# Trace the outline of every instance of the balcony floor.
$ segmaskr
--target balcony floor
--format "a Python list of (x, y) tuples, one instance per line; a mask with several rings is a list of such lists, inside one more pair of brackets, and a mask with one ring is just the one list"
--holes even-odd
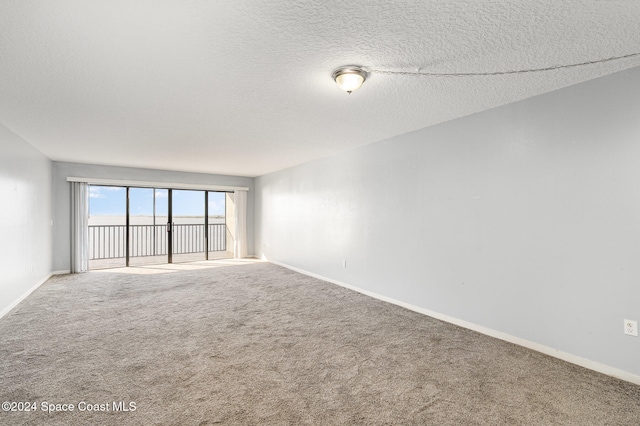
[[(125, 267), (125, 258), (104, 259), (89, 260), (89, 270), (108, 269), (112, 268)], [(130, 266), (144, 266), (162, 264), (167, 264), (167, 255), (155, 256), (133, 257), (130, 258)], [(199, 261), (205, 260), (205, 255), (203, 251), (199, 253), (179, 254), (173, 254), (173, 263), (181, 263)], [(209, 253), (209, 260), (229, 259), (233, 257), (233, 253), (229, 251), (218, 251)]]

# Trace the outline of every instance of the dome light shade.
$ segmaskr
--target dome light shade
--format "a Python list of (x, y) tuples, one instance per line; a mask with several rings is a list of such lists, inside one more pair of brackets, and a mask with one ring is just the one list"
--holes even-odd
[(352, 92), (360, 88), (368, 76), (368, 72), (363, 68), (359, 66), (343, 66), (333, 71), (333, 78), (340, 88), (350, 94)]

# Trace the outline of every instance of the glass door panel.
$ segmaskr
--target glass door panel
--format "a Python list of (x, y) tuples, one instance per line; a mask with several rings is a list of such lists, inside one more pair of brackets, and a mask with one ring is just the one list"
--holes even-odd
[(177, 263), (201, 260), (205, 260), (206, 256), (205, 247), (205, 191), (183, 190), (172, 190), (172, 227), (171, 231), (172, 241), (172, 263)]
[(233, 257), (232, 248), (227, 245), (228, 238), (227, 233), (227, 214), (226, 216), (227, 205), (226, 200), (227, 194), (223, 192), (208, 191), (208, 259), (212, 260)]
[(168, 213), (168, 197), (169, 189), (162, 189), (154, 188), (155, 206), (155, 230), (154, 243), (156, 256), (162, 256), (162, 263), (167, 263), (168, 251), (168, 243), (169, 235), (167, 231), (167, 223), (169, 222)]
[(89, 243), (89, 270), (126, 266), (126, 187), (89, 185), (89, 217), (88, 221)]
[(166, 217), (167, 205), (166, 190), (150, 188), (129, 188), (129, 266), (138, 266), (154, 264), (167, 263), (167, 246)]

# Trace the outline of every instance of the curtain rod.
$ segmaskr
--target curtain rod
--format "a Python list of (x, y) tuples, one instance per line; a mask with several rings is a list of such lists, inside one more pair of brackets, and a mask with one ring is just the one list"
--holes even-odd
[(159, 182), (145, 181), (125, 180), (107, 179), (95, 178), (73, 177), (67, 177), (67, 182), (82, 182), (90, 184), (113, 186), (125, 186), (151, 188), (197, 190), (228, 191), (249, 191), (249, 187), (242, 187), (218, 185), (198, 184), (177, 183), (169, 182)]

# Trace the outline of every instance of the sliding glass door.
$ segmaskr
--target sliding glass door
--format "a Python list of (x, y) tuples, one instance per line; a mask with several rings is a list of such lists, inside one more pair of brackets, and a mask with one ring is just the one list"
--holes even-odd
[(230, 231), (229, 215), (233, 216), (233, 194), (213, 191), (109, 186), (90, 186), (90, 215), (89, 220), (90, 256), (89, 269), (97, 269), (124, 266), (138, 266), (217, 259), (233, 257), (233, 236)]

